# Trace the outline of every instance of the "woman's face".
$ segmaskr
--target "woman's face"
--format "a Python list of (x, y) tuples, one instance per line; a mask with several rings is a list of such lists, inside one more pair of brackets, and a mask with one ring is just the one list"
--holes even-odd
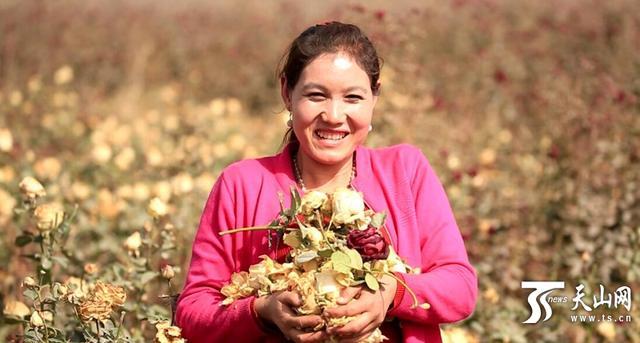
[(293, 114), (293, 130), (300, 143), (300, 148), (305, 155), (318, 163), (329, 165), (343, 162), (350, 157), (357, 146), (365, 141), (371, 123), (373, 110), (378, 97), (372, 94), (369, 77), (363, 69), (347, 53), (330, 53), (320, 55), (304, 68), (296, 85), (289, 94), (284, 83), (282, 91), (284, 102)]

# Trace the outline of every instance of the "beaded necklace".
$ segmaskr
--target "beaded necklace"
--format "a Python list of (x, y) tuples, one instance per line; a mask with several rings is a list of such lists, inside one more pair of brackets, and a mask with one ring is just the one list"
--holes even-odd
[[(295, 175), (297, 183), (299, 184), (303, 192), (306, 193), (307, 189), (302, 178), (301, 172), (298, 164), (297, 157), (296, 158), (297, 153), (294, 153), (292, 157), (294, 168)], [(352, 168), (348, 187), (351, 187), (351, 184), (355, 176), (356, 172), (356, 161), (354, 157), (352, 157)]]

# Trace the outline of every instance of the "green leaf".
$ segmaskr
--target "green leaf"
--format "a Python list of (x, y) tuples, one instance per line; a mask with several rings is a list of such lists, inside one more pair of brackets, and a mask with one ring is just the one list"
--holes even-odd
[(324, 250), (322, 250), (318, 252), (318, 255), (321, 257), (326, 258), (330, 258), (332, 255), (332, 250), (328, 249)]
[(365, 281), (367, 285), (371, 290), (376, 291), (379, 289), (379, 283), (378, 281), (372, 274), (368, 273), (365, 276)]
[(339, 263), (340, 264), (335, 264), (334, 262), (333, 269), (336, 271), (340, 273), (347, 274), (351, 273), (351, 267), (347, 265)]
[(331, 256), (331, 260), (334, 265), (341, 264), (348, 266), (352, 265), (351, 264), (351, 260), (349, 256), (345, 253), (341, 251), (335, 251)]
[(310, 251), (306, 251), (297, 256), (295, 260), (297, 264), (299, 264), (307, 262), (314, 259), (314, 258), (318, 257), (318, 256), (317, 252), (313, 250), (308, 250)]
[(23, 291), (23, 295), (27, 298), (33, 301), (34, 300), (38, 297), (38, 296), (37, 292), (32, 289), (26, 289)]
[(370, 225), (375, 228), (379, 229), (383, 224), (386, 218), (386, 213), (382, 212), (383, 213), (375, 213), (372, 217), (371, 223)]
[(148, 271), (140, 275), (140, 281), (142, 284), (146, 284), (157, 276), (158, 276), (158, 272)]
[(356, 250), (352, 249), (348, 249), (346, 252), (350, 259), (350, 266), (355, 269), (362, 269), (363, 265), (363, 263), (362, 259), (360, 255)]
[(60, 256), (52, 256), (51, 259), (64, 268), (68, 268), (69, 266), (69, 261), (66, 257)]
[(29, 243), (33, 241), (33, 236), (29, 235), (22, 235), (15, 238), (15, 245), (17, 245), (19, 247), (23, 247)]

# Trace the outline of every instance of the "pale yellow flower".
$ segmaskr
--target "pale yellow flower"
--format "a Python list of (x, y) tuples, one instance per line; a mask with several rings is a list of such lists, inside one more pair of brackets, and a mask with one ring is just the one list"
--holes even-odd
[(140, 248), (142, 244), (142, 240), (140, 232), (136, 231), (125, 240), (124, 245), (128, 252), (134, 256), (138, 257), (139, 255), (139, 248)]
[(151, 200), (148, 205), (147, 210), (147, 211), (152, 217), (157, 219), (166, 216), (168, 213), (168, 208), (167, 204), (163, 202), (163, 201), (156, 197)]
[(114, 159), (114, 163), (120, 170), (125, 171), (129, 169), (135, 160), (136, 156), (135, 151), (130, 147), (126, 147), (118, 153)]
[(171, 326), (168, 321), (159, 321), (155, 326), (157, 331), (155, 338), (154, 343), (183, 343), (187, 342), (181, 337), (181, 329), (175, 326)]
[(496, 154), (495, 150), (489, 148), (485, 148), (480, 154), (479, 158), (482, 165), (490, 165), (494, 163), (496, 159)]
[(31, 315), (30, 321), (31, 325), (35, 327), (39, 327), (44, 326), (44, 320), (41, 315), (38, 311), (34, 311)]
[(42, 232), (47, 232), (51, 230), (56, 229), (62, 222), (64, 218), (64, 210), (62, 206), (58, 203), (45, 203), (47, 204), (42, 204), (37, 207), (34, 212), (34, 216), (36, 220), (36, 225), (38, 229)]
[(33, 199), (38, 197), (45, 196), (46, 192), (44, 188), (40, 182), (32, 177), (26, 177), (19, 183), (19, 187), (22, 193), (29, 198)]
[(307, 239), (316, 250), (318, 250), (322, 241), (323, 241), (323, 236), (321, 232), (316, 228), (311, 226), (302, 225), (300, 229), (301, 234), (303, 239)]
[(13, 215), (13, 211), (17, 203), (15, 199), (7, 192), (3, 189), (0, 188), (0, 225), (3, 225), (9, 221)]
[(308, 215), (312, 215), (313, 211), (321, 208), (326, 201), (328, 201), (328, 197), (325, 193), (317, 191), (310, 191), (303, 196), (301, 200), (301, 210), (303, 214)]
[(599, 334), (608, 342), (612, 342), (615, 341), (616, 335), (616, 330), (615, 325), (611, 322), (606, 322), (606, 321), (598, 324), (596, 329)]
[(86, 274), (92, 275), (98, 272), (99, 269), (97, 265), (93, 263), (88, 263), (86, 264), (85, 264), (83, 269)]
[(93, 320), (104, 320), (108, 319), (115, 308), (123, 306), (126, 299), (126, 294), (123, 288), (98, 281), (93, 287), (93, 288), (86, 299), (82, 301), (78, 307), (78, 312), (82, 320), (86, 322)]
[(179, 195), (190, 193), (194, 187), (194, 183), (193, 179), (190, 174), (185, 173), (181, 173), (172, 178), (171, 183), (172, 189), (174, 194)]
[(361, 193), (345, 188), (339, 188), (332, 194), (332, 207), (334, 215), (334, 222), (337, 224), (351, 224), (356, 220), (364, 217), (364, 210), (365, 210), (363, 198)]
[(23, 287), (33, 287), (37, 285), (36, 281), (32, 277), (28, 276), (24, 278), (22, 284)]
[(168, 280), (170, 280), (175, 276), (175, 272), (173, 267), (170, 265), (166, 265), (161, 268), (161, 273), (162, 277)]
[(82, 182), (76, 181), (72, 183), (71, 188), (71, 193), (74, 198), (75, 199), (80, 200), (84, 200), (88, 198), (91, 193), (91, 187), (87, 184)]
[(13, 137), (11, 133), (8, 129), (4, 128), (0, 129), (0, 151), (6, 152), (10, 151), (13, 147)]
[(35, 163), (34, 167), (34, 171), (39, 178), (42, 179), (52, 180), (56, 179), (59, 175), (62, 169), (62, 164), (57, 158), (53, 157), (47, 157)]
[(54, 75), (54, 82), (58, 85), (63, 85), (68, 83), (72, 80), (74, 76), (74, 72), (72, 68), (70, 66), (66, 65), (56, 70), (56, 71)]
[(12, 317), (22, 319), (26, 317), (31, 313), (29, 307), (23, 303), (19, 301), (9, 299), (5, 301), (3, 311), (3, 315), (8, 317)]

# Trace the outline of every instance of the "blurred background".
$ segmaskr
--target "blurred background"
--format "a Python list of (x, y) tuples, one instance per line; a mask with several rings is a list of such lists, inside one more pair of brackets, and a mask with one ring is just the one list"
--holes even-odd
[[(592, 1), (485, 0), (328, 2), (296, 1), (38, 1), (1, 0), (0, 5), (0, 302), (5, 310), (0, 323), (0, 341), (15, 341), (17, 335), (34, 331), (28, 315), (36, 309), (56, 314), (49, 326), (59, 329), (58, 337), (90, 337), (93, 329), (81, 326), (58, 286), (80, 279), (90, 283), (102, 280), (127, 289), (126, 315), (112, 314), (112, 324), (133, 341), (152, 341), (154, 320), (171, 317), (169, 296), (181, 290), (194, 233), (207, 196), (219, 172), (232, 161), (277, 153), (285, 130), (286, 115), (274, 73), (287, 45), (307, 26), (332, 20), (356, 23), (370, 36), (383, 58), (382, 89), (367, 146), (375, 147), (405, 142), (419, 146), (436, 169), (450, 199), (471, 259), (479, 274), (479, 301), (474, 315), (464, 322), (442, 328), (449, 342), (640, 342), (640, 313), (635, 293), (631, 310), (602, 306), (590, 313), (632, 315), (632, 322), (572, 322), (569, 315), (587, 312), (570, 310), (577, 285), (584, 284), (585, 302), (591, 305), (602, 284), (607, 295), (623, 285), (640, 291), (640, 2), (630, 0)], [(43, 184), (47, 194), (38, 203), (61, 203), (67, 216), (56, 239), (41, 238), (33, 202), (25, 201), (18, 183), (29, 175)], [(531, 314), (522, 280), (562, 280), (567, 287), (552, 294), (569, 296), (569, 303), (553, 305), (553, 317), (542, 324), (522, 324)], [(42, 299), (24, 292), (23, 278), (34, 277)], [(175, 275), (166, 274), (166, 265), (172, 266)]]

